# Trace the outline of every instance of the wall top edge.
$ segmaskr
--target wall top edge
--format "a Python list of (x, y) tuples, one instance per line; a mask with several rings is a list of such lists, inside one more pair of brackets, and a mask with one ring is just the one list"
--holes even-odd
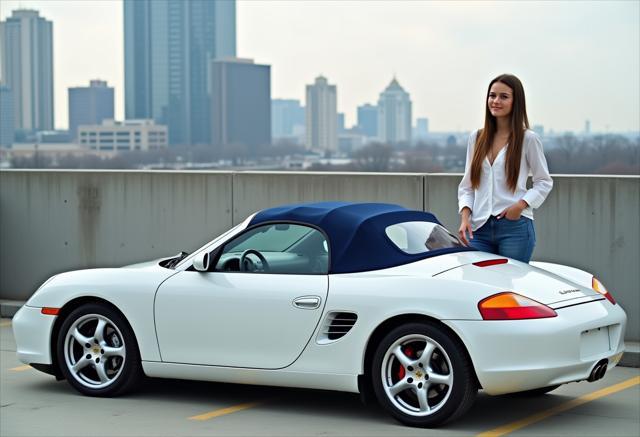
[[(93, 170), (85, 169), (0, 169), (0, 173), (76, 173), (135, 174), (197, 174), (244, 175), (326, 175), (349, 176), (401, 176), (408, 177), (437, 176), (462, 177), (462, 173), (410, 173), (388, 172), (323, 172), (291, 171), (256, 171), (224, 170), (134, 170), (102, 169)], [(640, 175), (588, 174), (552, 174), (552, 178), (573, 178), (596, 179), (623, 179), (640, 180)]]

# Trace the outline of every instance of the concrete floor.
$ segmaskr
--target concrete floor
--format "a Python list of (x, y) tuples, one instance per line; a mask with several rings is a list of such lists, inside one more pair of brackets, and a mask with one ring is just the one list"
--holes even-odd
[[(296, 436), (375, 436), (476, 435), (509, 425), (506, 429), (520, 435), (639, 436), (640, 427), (640, 369), (618, 367), (597, 383), (576, 383), (563, 386), (548, 395), (535, 398), (508, 396), (491, 397), (480, 392), (472, 409), (462, 418), (443, 428), (428, 430), (404, 427), (376, 407), (364, 407), (356, 394), (171, 380), (146, 380), (138, 391), (124, 397), (108, 399), (82, 397), (66, 383), (22, 365), (15, 356), (15, 345), (9, 319), (1, 319), (0, 327), (0, 436), (172, 436), (176, 435), (193, 436), (262, 436), (273, 435)], [(629, 387), (570, 408), (584, 396), (629, 380)], [(194, 420), (189, 418), (209, 412), (216, 416), (207, 420)], [(517, 422), (523, 419), (527, 425), (517, 429)]]

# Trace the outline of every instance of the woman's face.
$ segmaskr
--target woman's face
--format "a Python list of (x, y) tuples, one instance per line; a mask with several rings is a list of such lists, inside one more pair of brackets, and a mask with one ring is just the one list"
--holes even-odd
[(487, 103), (490, 113), (495, 117), (507, 117), (511, 114), (513, 102), (513, 90), (505, 84), (501, 82), (495, 82), (490, 89)]

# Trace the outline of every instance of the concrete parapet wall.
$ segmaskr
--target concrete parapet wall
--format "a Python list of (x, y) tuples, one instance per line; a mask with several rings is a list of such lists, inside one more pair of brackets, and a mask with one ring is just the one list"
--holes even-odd
[[(259, 209), (286, 203), (328, 200), (375, 201), (401, 204), (410, 208), (432, 211), (452, 232), (458, 228), (457, 188), (461, 175), (448, 174), (295, 173), (287, 172), (192, 172), (1, 170), (0, 175), (0, 299), (26, 300), (45, 279), (60, 271), (99, 266), (117, 266), (173, 254), (181, 250), (191, 251)], [(534, 259), (571, 265), (594, 273), (603, 281), (630, 316), (626, 339), (640, 341), (640, 176), (570, 176), (556, 175), (554, 189), (541, 209), (535, 212), (537, 240)]]

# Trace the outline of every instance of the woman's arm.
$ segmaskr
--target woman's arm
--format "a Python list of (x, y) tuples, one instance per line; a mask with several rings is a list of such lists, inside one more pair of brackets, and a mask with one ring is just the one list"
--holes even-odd
[(469, 239), (473, 239), (473, 234), (471, 224), (471, 215), (475, 197), (475, 193), (471, 183), (471, 165), (473, 157), (473, 150), (475, 145), (476, 131), (469, 136), (465, 168), (465, 172), (458, 188), (458, 198), (459, 212), (461, 216), (461, 223), (459, 228), (458, 235), (464, 244), (469, 245), (469, 240), (466, 238), (468, 233)]
[(458, 190), (458, 199), (459, 213), (461, 213), (465, 207), (472, 211), (475, 195), (475, 193), (471, 183), (471, 165), (473, 157), (473, 153), (477, 131), (471, 134), (468, 140), (465, 170), (462, 180), (459, 185)]
[(542, 142), (536, 134), (532, 133), (525, 147), (526, 158), (529, 165), (532, 176), (533, 186), (525, 194), (522, 199), (532, 208), (536, 208), (540, 207), (553, 187), (553, 181), (549, 174), (547, 163), (543, 150)]

